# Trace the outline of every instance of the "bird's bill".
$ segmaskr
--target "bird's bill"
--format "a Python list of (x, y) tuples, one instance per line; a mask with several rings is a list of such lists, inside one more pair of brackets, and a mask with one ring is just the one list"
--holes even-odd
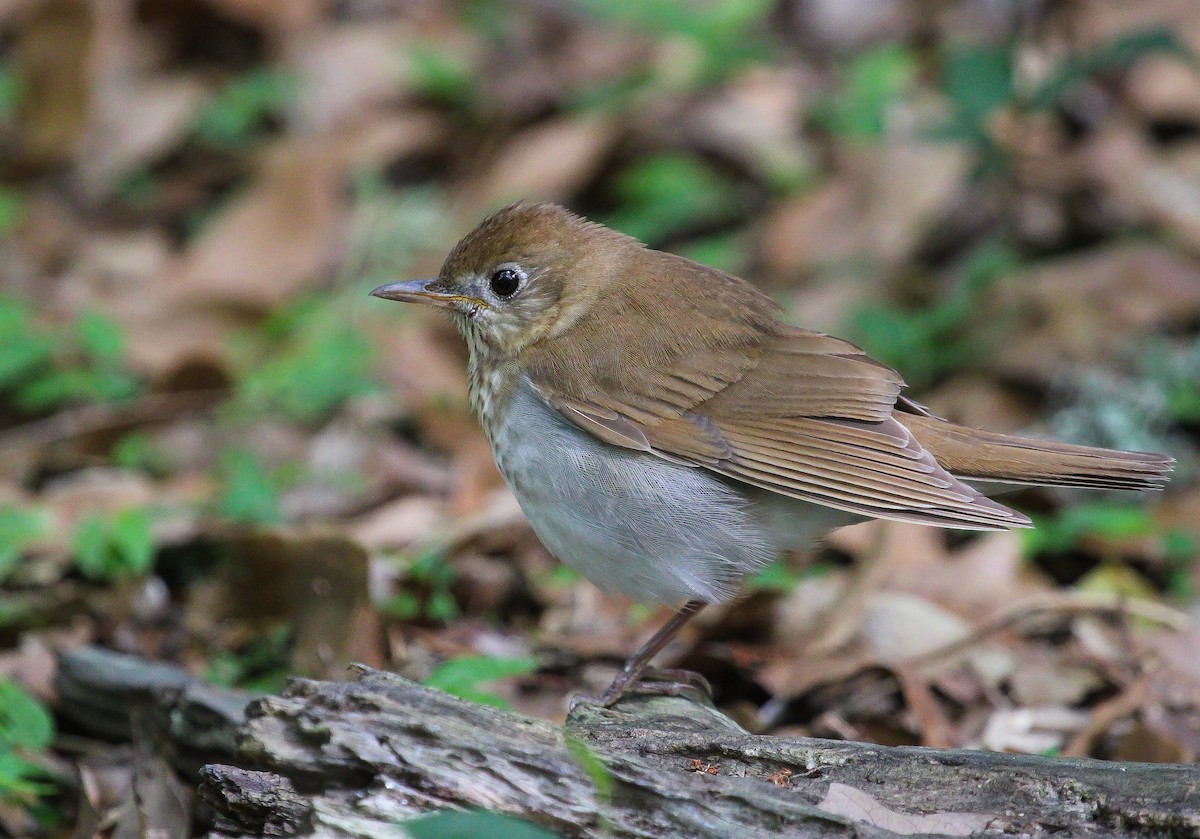
[(483, 302), (473, 298), (444, 291), (433, 287), (437, 279), (419, 279), (382, 285), (371, 291), (370, 295), (384, 299), (405, 302), (420, 303), (445, 308), (457, 308), (458, 304), (465, 303), (478, 305)]

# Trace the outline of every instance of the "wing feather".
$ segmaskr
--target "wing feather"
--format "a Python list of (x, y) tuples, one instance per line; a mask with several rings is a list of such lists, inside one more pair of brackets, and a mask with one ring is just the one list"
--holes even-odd
[[(571, 342), (547, 340), (524, 357), (526, 374), (536, 391), (567, 420), (607, 443), (649, 453), (785, 495), (867, 515), (967, 528), (994, 529), (1028, 525), (1028, 520), (966, 486), (941, 467), (911, 432), (892, 416), (905, 383), (894, 370), (869, 358), (860, 348), (840, 339), (780, 322), (774, 303), (740, 279), (664, 254), (646, 250), (648, 271), (639, 286), (611, 285), (601, 303), (606, 321), (621, 321), (643, 339), (629, 345), (616, 344), (607, 330), (573, 330)], [(656, 283), (656, 271), (693, 272), (696, 312), (682, 311), (669, 329), (662, 329), (663, 311), (679, 310), (678, 299), (655, 296), (670, 285)]]

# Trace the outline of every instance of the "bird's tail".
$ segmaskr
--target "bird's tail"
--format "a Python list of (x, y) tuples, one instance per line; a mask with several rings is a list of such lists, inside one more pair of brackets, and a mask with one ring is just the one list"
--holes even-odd
[(898, 412), (897, 417), (946, 470), (959, 478), (996, 481), (1017, 484), (1133, 490), (1159, 490), (1166, 484), (1175, 459), (1156, 453), (1131, 452), (1032, 439), (963, 427), (934, 417)]

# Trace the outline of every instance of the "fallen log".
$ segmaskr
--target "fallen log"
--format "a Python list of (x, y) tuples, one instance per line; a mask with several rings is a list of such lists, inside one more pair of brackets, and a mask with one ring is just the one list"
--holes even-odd
[[(284, 694), (250, 701), (227, 761), (203, 767), (199, 790), (216, 815), (213, 835), (312, 835), (338, 838), (395, 833), (398, 823), (433, 809), (473, 807), (519, 816), (568, 837), (848, 837), (1064, 834), (1075, 837), (1200, 836), (1200, 767), (1061, 759), (979, 751), (889, 747), (850, 742), (748, 734), (715, 708), (684, 697), (630, 697), (610, 710), (580, 705), (562, 726), (458, 699), (391, 674), (363, 669), (348, 683), (295, 679)], [(188, 695), (181, 682), (144, 694), (178, 702)], [(195, 748), (198, 733), (179, 725), (168, 737), (182, 737)], [(173, 712), (160, 706), (155, 716), (170, 720)], [(207, 738), (221, 752), (227, 738)], [(77, 669), (64, 659), (68, 678)], [(111, 680), (116, 668), (99, 669)]]

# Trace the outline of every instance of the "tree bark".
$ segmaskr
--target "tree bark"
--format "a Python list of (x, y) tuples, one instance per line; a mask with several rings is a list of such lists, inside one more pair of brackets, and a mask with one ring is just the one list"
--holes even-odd
[[(207, 736), (203, 742), (222, 760), (201, 770), (201, 794), (216, 813), (215, 835), (313, 835), (338, 838), (395, 834), (397, 822), (442, 807), (475, 807), (523, 817), (568, 837), (847, 837), (1056, 834), (1074, 836), (1200, 836), (1200, 767), (1071, 760), (960, 750), (884, 747), (851, 742), (750, 735), (712, 707), (684, 698), (632, 697), (607, 710), (583, 705), (570, 714), (565, 727), (457, 699), (393, 675), (364, 669), (349, 683), (295, 680), (284, 695), (251, 701), (228, 759), (219, 756), (227, 738)], [(196, 745), (196, 733), (179, 724), (169, 736)], [(157, 719), (172, 719), (160, 689)], [(177, 684), (172, 690), (177, 700), (187, 695)]]

